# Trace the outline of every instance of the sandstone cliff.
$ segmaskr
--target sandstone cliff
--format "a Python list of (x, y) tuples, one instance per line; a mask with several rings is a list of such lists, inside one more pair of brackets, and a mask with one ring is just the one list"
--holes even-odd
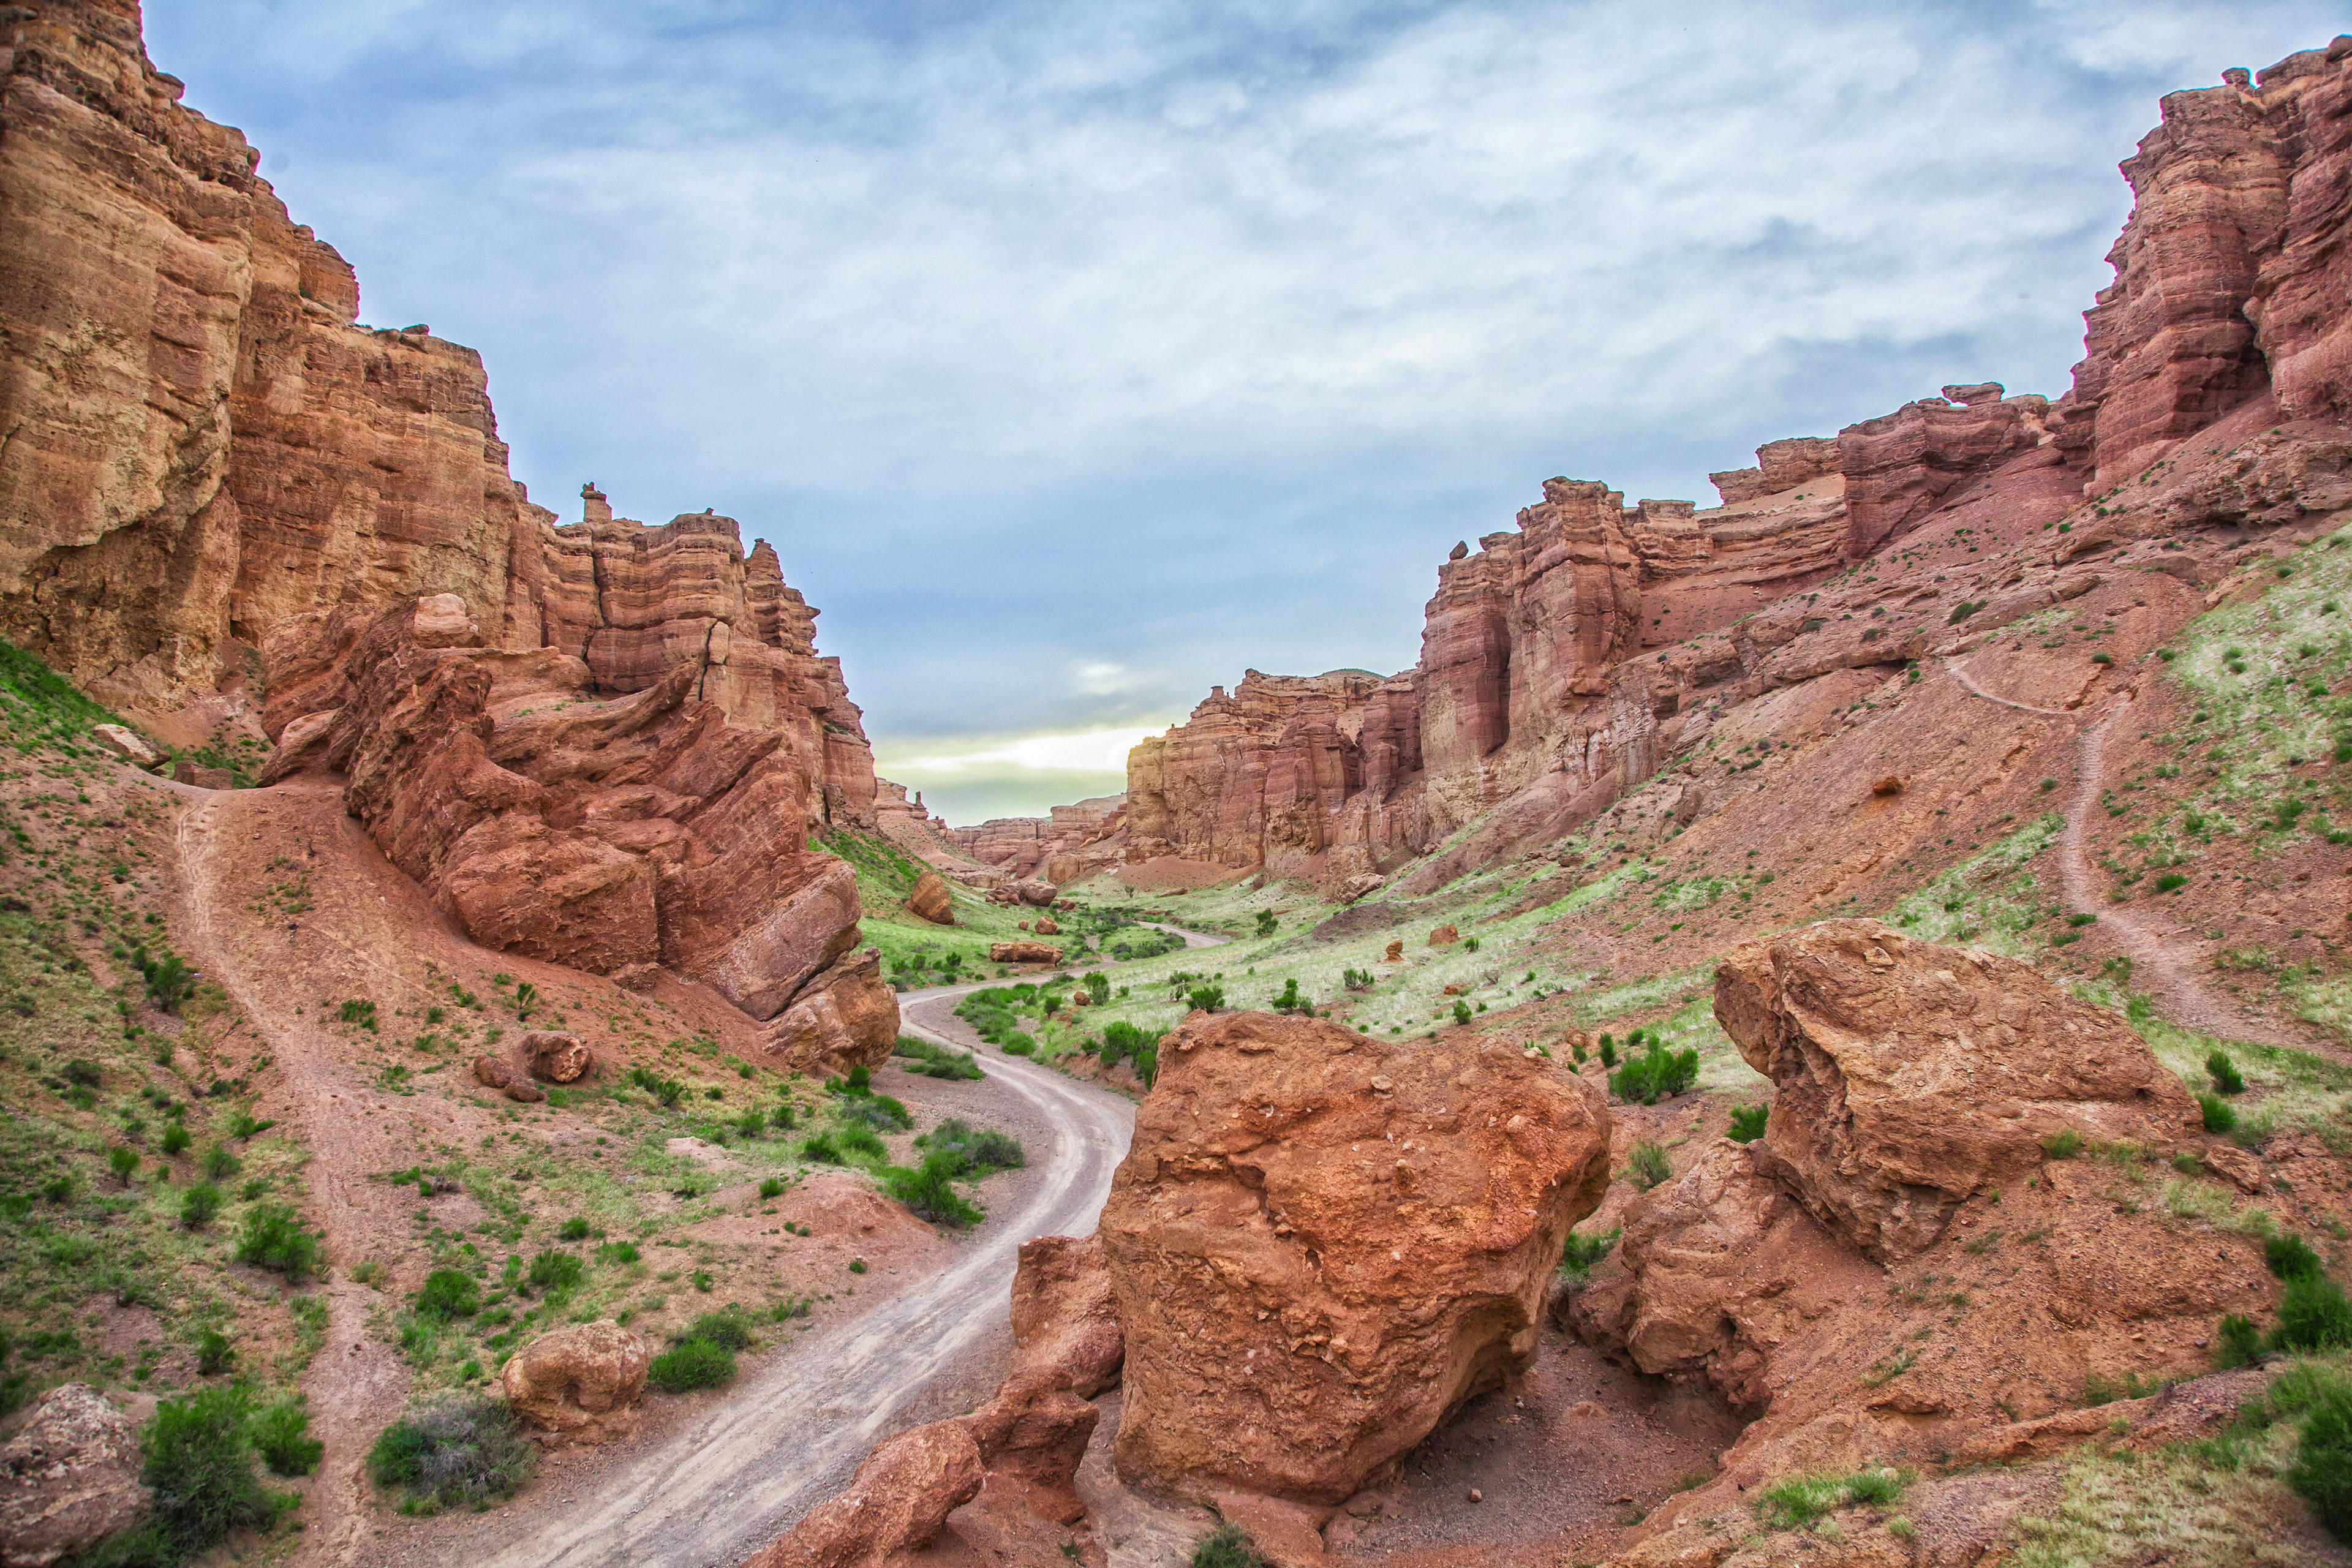
[(955, 851), (971, 861), (997, 868), (1013, 878), (1039, 877), (1057, 886), (1121, 862), (1124, 857), (1127, 796), (1116, 795), (1092, 798), (1051, 808), (1048, 817), (992, 819), (977, 826), (949, 829)]

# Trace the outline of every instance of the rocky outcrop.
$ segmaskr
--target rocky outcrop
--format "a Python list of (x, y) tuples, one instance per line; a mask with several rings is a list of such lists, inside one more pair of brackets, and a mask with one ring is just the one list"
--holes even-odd
[(1090, 1398), (1117, 1383), (1124, 1353), (1124, 1342), (1111, 1279), (1099, 1235), (1081, 1238), (1053, 1236), (1037, 1237), (1021, 1244), (1011, 1300), (1011, 1321), (1021, 1365), (1034, 1371), (1057, 1370), (1077, 1395)]
[(993, 819), (977, 826), (950, 830), (956, 852), (971, 861), (998, 868), (1015, 879), (1036, 877), (1055, 884), (1079, 879), (1124, 859), (1127, 796), (1114, 795), (1052, 807), (1048, 817)]
[(0, 1563), (41, 1568), (132, 1525), (147, 1511), (149, 1500), (140, 1478), (142, 1458), (137, 1426), (128, 1415), (90, 1386), (74, 1382), (50, 1390), (0, 1450)]
[(1003, 963), (1055, 963), (1060, 961), (1061, 950), (1047, 943), (1024, 941), (991, 943), (990, 962)]
[(1794, 437), (1769, 442), (1757, 448), (1757, 468), (1713, 473), (1707, 477), (1727, 507), (1752, 501), (1840, 473), (1840, 442), (1834, 437)]
[(875, 816), (876, 829), (903, 851), (934, 867), (967, 868), (952, 828), (924, 805), (919, 791), (910, 796), (905, 786), (879, 777), (876, 780)]
[(876, 973), (838, 963), (857, 943), (856, 879), (845, 862), (804, 848), (810, 777), (779, 730), (740, 727), (720, 703), (700, 697), (711, 667), (701, 660), (679, 664), (656, 684), (622, 698), (595, 696), (582, 658), (550, 648), (516, 652), (488, 649), (455, 595), (436, 595), (383, 616), (354, 639), (340, 671), (346, 699), (299, 751), (347, 776), (344, 802), (393, 863), (423, 885), (484, 944), (617, 976), (656, 963), (704, 981), (757, 1019), (775, 1018), (823, 976), (827, 1007), (864, 1037), (896, 1037), (895, 1004)]
[(1122, 1477), (1201, 1499), (1228, 1489), (1326, 1504), (1339, 1501), (1426, 1435), (1461, 1400), (1496, 1383), (1532, 1354), (1543, 1291), (1570, 1226), (1596, 1205), (1606, 1180), (1610, 1120), (1596, 1089), (1535, 1056), (1492, 1042), (1423, 1048), (1387, 1045), (1322, 1020), (1193, 1014), (1161, 1045), (1160, 1073), (1103, 1214), (1100, 1234), (1125, 1333), (1124, 1407), (1115, 1451)]
[(2011, 1183), (2042, 1163), (2044, 1141), (2070, 1131), (2085, 1142), (2130, 1142), (2165, 1151), (2202, 1131), (2199, 1106), (2116, 1014), (2075, 998), (2023, 963), (1981, 952), (1920, 943), (1874, 920), (1839, 920), (1736, 948), (1717, 971), (1715, 1015), (1750, 1065), (1771, 1079), (1778, 1091), (1765, 1137), (1753, 1146), (1758, 1166), (1783, 1184), (1822, 1225), (1866, 1255), (1883, 1261), (1915, 1254), (1938, 1240), (1954, 1209), (1979, 1190)]
[(918, 879), (908, 896), (907, 906), (908, 912), (932, 924), (951, 925), (955, 923), (952, 900), (945, 881), (936, 870), (927, 868)]
[(979, 1494), (985, 1474), (978, 1443), (963, 1422), (944, 1421), (913, 1428), (878, 1445), (860, 1466), (844, 1492), (810, 1510), (791, 1531), (745, 1562), (744, 1568), (877, 1568), (937, 1541), (950, 1514)]
[(532, 1426), (583, 1442), (595, 1442), (630, 1430), (654, 1352), (646, 1339), (608, 1320), (564, 1327), (532, 1340), (507, 1361), (499, 1377), (506, 1397), (517, 1414)]
[(899, 1015), (894, 993), (881, 977), (879, 950), (869, 948), (845, 954), (803, 985), (790, 1005), (762, 1031), (761, 1052), (776, 1066), (822, 1077), (846, 1073), (856, 1067), (880, 1068), (887, 1059), (898, 1037)]
[(2005, 399), (1997, 383), (1979, 387), (1946, 387), (1946, 396), (1916, 401), (1891, 414), (1846, 426), (1838, 437), (1839, 466), (1844, 480), (1846, 520), (1845, 553), (1850, 560), (1860, 560), (1927, 514), (1956, 489), (2045, 439), (2050, 401), (2035, 395)]
[(521, 1035), (517, 1046), (532, 1078), (559, 1084), (574, 1082), (593, 1069), (593, 1058), (587, 1045), (575, 1035), (562, 1031), (530, 1030)]
[(2341, 191), (2352, 149), (2352, 37), (2340, 37), (2326, 48), (2299, 52), (2252, 79), (2238, 71), (2220, 86), (2172, 93), (2161, 101), (2162, 121), (2120, 167), (2134, 194), (2134, 211), (2108, 258), (2116, 277), (2085, 317), (2085, 359), (2076, 366), (2059, 442), (2092, 469), (2086, 489), (2104, 492), (2232, 407), (2270, 390), (2288, 416), (2352, 415), (2352, 327), (2340, 307), (2348, 265), (2341, 242)]

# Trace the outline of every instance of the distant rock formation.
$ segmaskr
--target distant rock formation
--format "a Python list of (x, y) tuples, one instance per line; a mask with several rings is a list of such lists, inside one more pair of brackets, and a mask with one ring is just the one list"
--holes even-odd
[(1051, 808), (1048, 817), (992, 819), (977, 826), (950, 829), (956, 850), (970, 860), (999, 868), (1016, 879), (1035, 877), (1058, 887), (1124, 861), (1127, 795), (1095, 797)]

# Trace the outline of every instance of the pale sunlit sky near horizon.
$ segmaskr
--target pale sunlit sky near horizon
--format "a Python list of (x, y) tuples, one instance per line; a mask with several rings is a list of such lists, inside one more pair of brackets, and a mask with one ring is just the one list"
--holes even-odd
[(534, 499), (575, 520), (583, 479), (648, 522), (712, 506), (773, 544), (845, 668), (884, 770), (960, 824), (1119, 790), (1124, 750), (1244, 673), (1409, 667), (1437, 565), (1454, 542), (1504, 529), (1550, 474), (1601, 479), (1636, 496), (1713, 498), (1705, 479), (1779, 436), (1825, 434), (1958, 381), (2060, 394), (2129, 195), (2115, 166), (2156, 121), (2159, 95), (2273, 61), (2352, 27), (2352, 7), (2298, 0), (2105, 5), (1999, 0), (1894, 5), (1272, 3), (797, 4), (683, 0), (146, 0), (149, 50), (200, 111), (246, 131), (288, 205), (358, 267), (363, 321), (430, 326), (485, 353), (501, 432)]

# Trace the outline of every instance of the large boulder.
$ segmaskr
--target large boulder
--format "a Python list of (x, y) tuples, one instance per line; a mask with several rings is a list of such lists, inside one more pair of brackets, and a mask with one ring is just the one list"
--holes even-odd
[(918, 879), (906, 900), (909, 912), (929, 922), (940, 925), (955, 925), (952, 900), (944, 880), (936, 869), (926, 869)]
[(41, 1568), (131, 1525), (147, 1510), (148, 1496), (140, 1480), (141, 1455), (137, 1426), (126, 1414), (88, 1385), (73, 1382), (47, 1393), (27, 1421), (0, 1449), (0, 1563), (14, 1568)]
[(1071, 1524), (1084, 1518), (1087, 1509), (1075, 1491), (1076, 1476), (1100, 1415), (1095, 1406), (1072, 1390), (1058, 1369), (1020, 1371), (1005, 1381), (993, 1399), (960, 1422), (972, 1435), (989, 1480), (1013, 1486), (1030, 1512), (1055, 1523)]
[(1053, 883), (1031, 878), (1013, 884), (1013, 890), (1021, 902), (1034, 907), (1052, 907), (1058, 894), (1058, 889)]
[(563, 1031), (532, 1030), (522, 1034), (518, 1045), (531, 1076), (544, 1082), (572, 1083), (592, 1070), (593, 1063), (593, 1052), (578, 1036)]
[(536, 1338), (508, 1360), (499, 1375), (504, 1393), (518, 1415), (533, 1426), (591, 1443), (628, 1430), (646, 1384), (653, 1349), (645, 1338), (608, 1320), (564, 1327)]
[(1322, 1020), (1195, 1013), (1161, 1045), (1160, 1072), (1102, 1216), (1100, 1233), (1125, 1332), (1125, 1400), (1115, 1455), (1123, 1477), (1202, 1500), (1230, 1490), (1336, 1504), (1426, 1436), (1454, 1405), (1525, 1365), (1534, 1348), (1544, 1291), (1570, 1226), (1597, 1205), (1607, 1182), (1611, 1121), (1599, 1090), (1534, 1053), (1465, 1036), (1433, 1046), (1384, 1043)]
[(1035, 1237), (1021, 1244), (1011, 1297), (1011, 1321), (1022, 1368), (1057, 1371), (1077, 1395), (1089, 1398), (1118, 1383), (1125, 1344), (1109, 1271), (1098, 1234), (1082, 1238), (1055, 1236)]
[(1020, 941), (991, 943), (990, 962), (1022, 963), (1055, 963), (1060, 961), (1061, 953), (1059, 949), (1045, 942)]
[(2025, 964), (1981, 952), (1918, 942), (1874, 920), (1836, 920), (1736, 948), (1717, 970), (1714, 1013), (1750, 1065), (1774, 1080), (1778, 1091), (1765, 1138), (1754, 1147), (1759, 1168), (1779, 1179), (1822, 1224), (1881, 1262), (1915, 1253), (1936, 1242), (1955, 1208), (1976, 1191), (2013, 1181), (2042, 1162), (2043, 1139), (2071, 1129), (2087, 1142), (2132, 1142), (2168, 1151), (2201, 1129), (2199, 1106), (2119, 1016), (2064, 993)]
[(879, 950), (866, 949), (842, 957), (807, 984), (790, 1007), (764, 1028), (761, 1049), (771, 1060), (793, 1069), (821, 1075), (845, 1074), (853, 1067), (877, 1068), (887, 1061), (898, 1037), (900, 1018), (896, 995), (881, 976)]
[(859, 1568), (926, 1547), (938, 1538), (950, 1514), (977, 1495), (985, 1478), (981, 1451), (973, 1433), (961, 1421), (950, 1420), (915, 1427), (877, 1446), (860, 1465), (845, 1491), (812, 1510), (786, 1533), (748, 1560), (743, 1568)]

